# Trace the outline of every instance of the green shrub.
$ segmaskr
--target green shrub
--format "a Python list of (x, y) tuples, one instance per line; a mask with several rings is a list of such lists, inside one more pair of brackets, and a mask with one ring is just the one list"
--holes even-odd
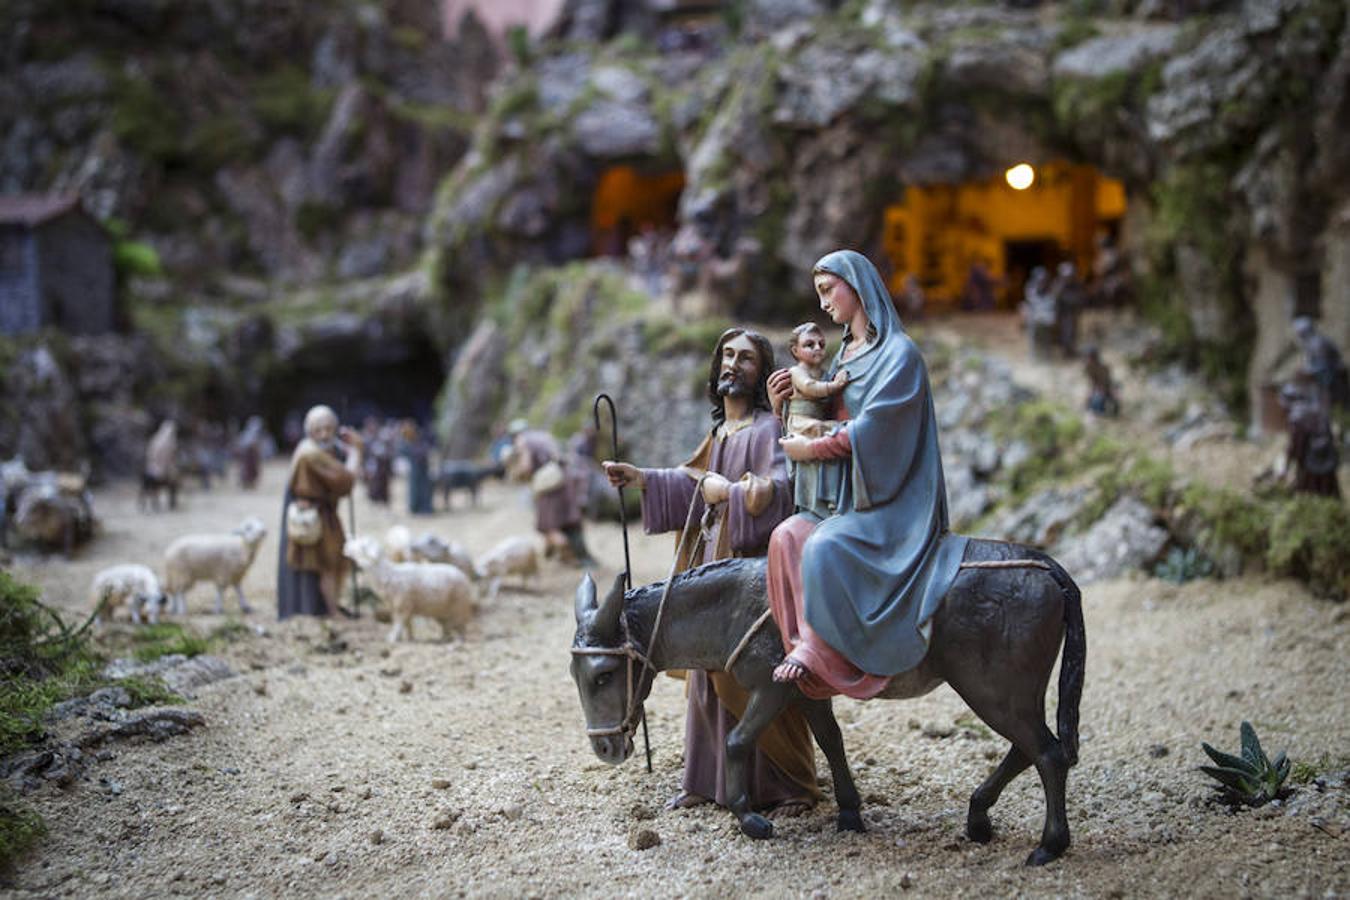
[(136, 241), (120, 240), (114, 246), (113, 256), (116, 271), (123, 276), (145, 276), (152, 277), (162, 275), (163, 270), (160, 258), (154, 247), (146, 243)]
[(10, 788), (0, 783), (0, 873), (8, 871), (16, 860), (46, 834), (46, 827), (40, 816), (20, 801)]
[(182, 625), (175, 623), (160, 623), (139, 628), (132, 639), (135, 646), (133, 654), (139, 661), (150, 662), (168, 655), (178, 654), (188, 657), (194, 657), (209, 651), (210, 641), (186, 630)]
[[(39, 591), (0, 570), (0, 759), (20, 751), (43, 738), (45, 713), (56, 703), (87, 694), (110, 683), (101, 674), (105, 661), (92, 649), (87, 636), (88, 620), (79, 629), (66, 623), (58, 613), (40, 601)], [(0, 787), (0, 871), (5, 869), (44, 833), (43, 821), (7, 790)], [(135, 706), (179, 700), (158, 679), (130, 678), (114, 682), (128, 691)]]
[(1335, 599), (1344, 599), (1350, 590), (1350, 513), (1340, 499), (1298, 494), (1278, 505), (1270, 518), (1269, 541), (1265, 561), (1272, 572), (1305, 580), (1314, 592)]
[(1216, 546), (1232, 546), (1245, 558), (1264, 556), (1269, 538), (1270, 516), (1266, 505), (1252, 497), (1224, 489), (1216, 489), (1195, 481), (1183, 489), (1177, 514), (1196, 516), (1203, 531), (1207, 532)]
[(1165, 559), (1156, 566), (1153, 574), (1158, 578), (1180, 584), (1199, 578), (1211, 577), (1215, 570), (1213, 562), (1195, 547), (1186, 548), (1174, 547), (1169, 552)]

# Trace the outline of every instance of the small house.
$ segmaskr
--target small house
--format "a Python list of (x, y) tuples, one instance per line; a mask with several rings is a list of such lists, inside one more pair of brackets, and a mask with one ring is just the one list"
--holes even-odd
[(77, 195), (19, 195), (0, 197), (0, 334), (15, 335), (51, 326), (71, 333), (86, 334), (110, 332), (117, 327), (116, 288), (112, 240), (102, 225), (84, 210)]

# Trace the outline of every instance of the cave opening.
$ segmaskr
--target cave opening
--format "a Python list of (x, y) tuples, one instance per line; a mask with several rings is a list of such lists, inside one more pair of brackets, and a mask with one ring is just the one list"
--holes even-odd
[(264, 404), (263, 415), (276, 434), (293, 441), (304, 413), (315, 404), (326, 404), (335, 410), (344, 424), (358, 426), (369, 417), (380, 419), (412, 419), (424, 427), (433, 421), (435, 402), (447, 375), (442, 355), (427, 337), (409, 329), (407, 333), (396, 335), (372, 335), (362, 332), (335, 336), (309, 343), (269, 376), (261, 394)]
[(590, 220), (593, 256), (624, 257), (628, 255), (630, 239), (639, 236), (665, 236), (667, 241), (678, 226), (678, 204), (685, 182), (684, 171), (676, 169), (652, 173), (644, 172), (630, 165), (619, 165), (608, 168), (598, 180), (592, 199)]
[[(1119, 249), (1127, 207), (1125, 185), (1088, 164), (1056, 160), (1033, 166), (1027, 163), (1009, 164), (1007, 170), (986, 178), (959, 183), (907, 185), (901, 198), (884, 211), (882, 246), (888, 284), (895, 296), (902, 297), (915, 281), (923, 293), (925, 311), (937, 313), (977, 308), (1015, 309), (1022, 300), (1027, 277), (1038, 265), (1051, 273), (1060, 262), (1071, 261), (1084, 282), (1102, 281), (1108, 268), (1120, 269)], [(990, 298), (981, 303), (972, 287), (983, 278)]]

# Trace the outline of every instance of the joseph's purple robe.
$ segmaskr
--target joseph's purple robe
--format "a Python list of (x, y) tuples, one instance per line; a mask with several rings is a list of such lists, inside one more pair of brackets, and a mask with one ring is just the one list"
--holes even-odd
[[(781, 446), (779, 420), (770, 412), (757, 410), (750, 424), (723, 437), (711, 434), (688, 463), (676, 469), (644, 469), (643, 524), (647, 534), (682, 530), (694, 503), (691, 528), (677, 571), (728, 557), (763, 556), (774, 527), (793, 512), (792, 491)], [(728, 674), (689, 671), (683, 791), (727, 805), (724, 774), (726, 737), (744, 711), (747, 694)], [(799, 712), (793, 710), (781, 715), (760, 739), (749, 765), (748, 784), (752, 808), (762, 809), (792, 798), (814, 800), (820, 795), (815, 780), (814, 754), (807, 725)], [(706, 509), (701, 496), (695, 497), (697, 480), (703, 471), (716, 472), (732, 483), (728, 500), (714, 509), (714, 518), (707, 530), (699, 528)]]

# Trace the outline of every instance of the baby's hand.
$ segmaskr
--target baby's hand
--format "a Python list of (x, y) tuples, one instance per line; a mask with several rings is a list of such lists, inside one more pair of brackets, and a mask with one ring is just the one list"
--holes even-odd
[(850, 377), (848, 371), (844, 369), (840, 369), (830, 383), (832, 388), (837, 392), (848, 385)]

